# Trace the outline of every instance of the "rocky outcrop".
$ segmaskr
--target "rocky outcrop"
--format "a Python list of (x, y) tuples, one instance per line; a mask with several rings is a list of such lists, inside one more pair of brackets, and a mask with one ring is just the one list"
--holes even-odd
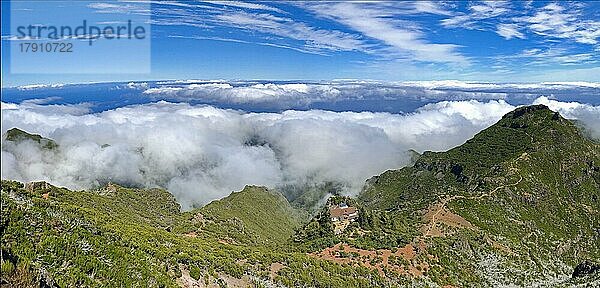
[(585, 260), (585, 261), (576, 266), (572, 275), (572, 278), (584, 277), (588, 275), (599, 273), (600, 275), (600, 264), (587, 260)]

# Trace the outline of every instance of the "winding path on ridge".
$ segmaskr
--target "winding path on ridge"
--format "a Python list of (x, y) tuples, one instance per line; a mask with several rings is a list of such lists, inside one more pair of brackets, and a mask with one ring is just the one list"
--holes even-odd
[(451, 201), (459, 199), (483, 199), (484, 197), (488, 197), (493, 195), (499, 190), (508, 187), (512, 187), (518, 185), (523, 179), (522, 175), (517, 182), (510, 184), (498, 186), (491, 191), (477, 196), (465, 197), (467, 196), (458, 195), (448, 196), (442, 200), (439, 204), (435, 204), (435, 206), (438, 206), (433, 214), (431, 219), (427, 225), (427, 229), (423, 236), (424, 237), (428, 237), (433, 236), (431, 232), (437, 225), (437, 218), (440, 213), (446, 209), (446, 205)]

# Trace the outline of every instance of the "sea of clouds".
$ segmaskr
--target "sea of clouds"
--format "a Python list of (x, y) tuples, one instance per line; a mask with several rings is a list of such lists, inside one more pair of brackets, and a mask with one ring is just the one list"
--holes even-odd
[[(142, 90), (142, 95), (154, 100), (195, 101), (216, 105), (226, 103), (243, 107), (269, 109), (273, 110), (326, 108), (326, 110), (337, 110), (341, 103), (348, 102), (360, 105), (356, 106), (342, 106), (346, 109), (361, 110), (361, 103), (372, 101), (389, 105), (392, 110), (379, 104), (366, 110), (381, 109), (387, 112), (396, 112), (399, 107), (405, 112), (412, 111), (414, 104), (420, 105), (445, 100), (503, 100), (522, 103), (530, 102), (542, 95), (551, 96), (557, 99), (567, 98), (574, 95), (598, 95), (600, 91), (600, 83), (585, 82), (503, 83), (466, 82), (453, 80), (401, 82), (386, 82), (362, 80), (340, 80), (328, 82), (300, 83), (295, 82), (283, 83), (238, 81), (232, 82), (217, 80), (208, 81), (192, 80), (183, 81), (167, 81), (151, 83), (129, 83), (126, 88)], [(336, 105), (326, 105), (332, 103)]]
[[(89, 104), (50, 105), (41, 101), (24, 101), (20, 103), (2, 103), (2, 133), (13, 127), (53, 139), (60, 145), (56, 151), (48, 151), (40, 148), (32, 142), (22, 142), (18, 145), (2, 139), (2, 178), (23, 181), (43, 180), (61, 186), (77, 189), (93, 188), (111, 181), (124, 185), (140, 187), (164, 187), (174, 194), (185, 210), (223, 197), (250, 184), (272, 187), (316, 185), (329, 182), (341, 183), (348, 194), (358, 194), (366, 179), (389, 169), (397, 169), (410, 163), (409, 148), (421, 152), (428, 150), (441, 151), (461, 144), (478, 132), (494, 123), (516, 107), (503, 100), (466, 100), (462, 101), (443, 101), (426, 105), (410, 113), (398, 114), (383, 112), (336, 112), (320, 110), (297, 111), (291, 110), (275, 113), (250, 113), (237, 110), (223, 109), (208, 105), (197, 105), (161, 101), (118, 108), (96, 113), (90, 111)], [(539, 96), (532, 104), (544, 104), (568, 118), (579, 120), (592, 137), (600, 139), (600, 106), (553, 100)]]
[(279, 112), (291, 110), (368, 111), (398, 113), (410, 113), (427, 104), (443, 101), (487, 100), (504, 100), (513, 105), (529, 104), (540, 96), (546, 96), (553, 99), (565, 102), (575, 101), (600, 106), (600, 83), (580, 82), (504, 83), (467, 82), (451, 80), (437, 81), (389, 82), (368, 80), (296, 81), (265, 81), (187, 80), (175, 80), (173, 81), (158, 81), (115, 83), (29, 85), (7, 88), (3, 88), (3, 102), (20, 103), (26, 100), (39, 101), (43, 99), (49, 104), (77, 104), (84, 101), (94, 104), (89, 107), (93, 112), (100, 112), (134, 104), (142, 104), (160, 101), (206, 104), (221, 108), (237, 109), (253, 112)]

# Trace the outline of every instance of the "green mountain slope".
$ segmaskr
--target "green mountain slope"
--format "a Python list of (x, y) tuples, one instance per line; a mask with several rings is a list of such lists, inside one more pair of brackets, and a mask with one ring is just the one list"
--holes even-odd
[(272, 244), (283, 243), (294, 233), (294, 229), (300, 225), (302, 213), (292, 208), (284, 196), (276, 191), (269, 190), (263, 187), (248, 186), (239, 192), (234, 192), (228, 197), (212, 202), (198, 210), (203, 217), (205, 223), (204, 230), (213, 232), (220, 237), (226, 237), (238, 242), (249, 244)]
[(432, 261), (429, 274), (436, 282), (462, 286), (471, 281), (492, 285), (505, 284), (528, 285), (541, 282), (556, 283), (572, 272), (573, 267), (585, 259), (600, 259), (600, 145), (582, 136), (574, 124), (543, 106), (521, 107), (506, 115), (496, 124), (480, 133), (464, 144), (446, 152), (423, 154), (412, 167), (387, 172), (370, 180), (369, 184), (359, 197), (365, 208), (382, 213), (390, 213), (401, 219), (410, 219), (407, 224), (423, 233), (414, 239), (427, 241), (427, 253), (439, 260)]
[(29, 140), (39, 144), (42, 147), (46, 149), (53, 149), (58, 147), (58, 144), (54, 140), (45, 138), (40, 135), (36, 134), (32, 134), (24, 131), (17, 128), (12, 128), (7, 131), (4, 136), (6, 141), (16, 142), (27, 141)]
[[(257, 187), (249, 187), (202, 209), (181, 213), (171, 194), (161, 189), (130, 189), (111, 184), (93, 191), (73, 191), (48, 185), (24, 185), (18, 182), (2, 180), (0, 230), (2, 237), (0, 286), (5, 287), (194, 287), (224, 287), (234, 285), (239, 287), (290, 286), (328, 286), (335, 287), (382, 286), (386, 281), (368, 268), (344, 266), (315, 258), (279, 245), (271, 245), (291, 234), (297, 222), (286, 201), (276, 192)], [(239, 225), (244, 233), (233, 233), (231, 222)], [(234, 241), (221, 241), (228, 236)], [(248, 207), (261, 209), (256, 213)], [(273, 240), (265, 241), (270, 234)]]

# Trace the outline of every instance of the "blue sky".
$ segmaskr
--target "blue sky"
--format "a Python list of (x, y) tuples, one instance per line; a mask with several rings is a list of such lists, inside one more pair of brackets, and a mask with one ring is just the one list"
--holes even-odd
[[(551, 2), (547, 1), (491, 2), (469, 1), (437, 2), (387, 2), (369, 3), (347, 2), (291, 2), (281, 3), (228, 1), (224, 2), (184, 1), (152, 1), (149, 9), (137, 9), (141, 1), (90, 1), (77, 5), (55, 1), (65, 13), (80, 13), (81, 9), (107, 17), (132, 17), (136, 14), (151, 14), (151, 73), (137, 74), (112, 73), (34, 74), (17, 74), (10, 71), (8, 46), (13, 41), (10, 28), (10, 2), (2, 1), (2, 85), (9, 86), (37, 83), (66, 83), (166, 79), (280, 79), (330, 80), (335, 79), (427, 80), (451, 79), (489, 82), (600, 81), (600, 68), (598, 64), (600, 48), (600, 2)], [(126, 51), (124, 55), (135, 55), (136, 51)], [(77, 63), (85, 67), (86, 59)], [(114, 59), (107, 57), (107, 63)]]

